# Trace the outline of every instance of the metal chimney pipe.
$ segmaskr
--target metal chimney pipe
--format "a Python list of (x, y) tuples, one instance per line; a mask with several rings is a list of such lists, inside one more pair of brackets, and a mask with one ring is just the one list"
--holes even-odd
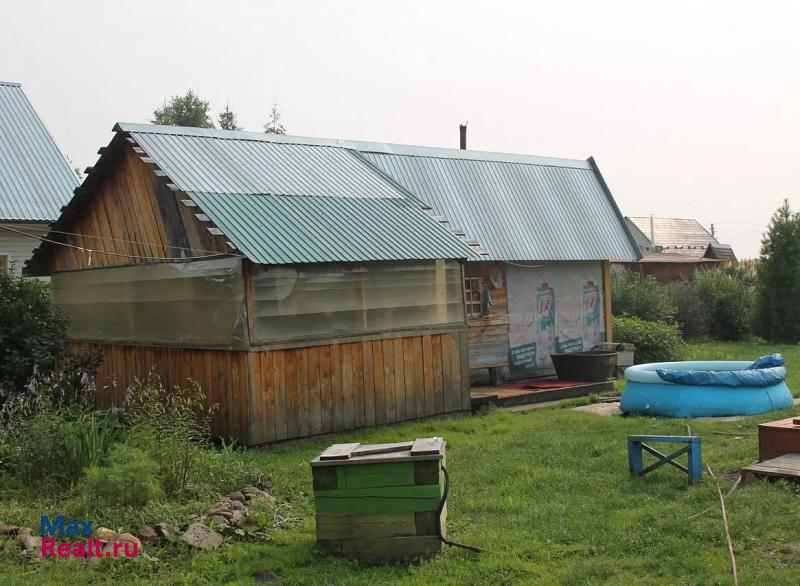
[(459, 125), (460, 137), (460, 150), (467, 150), (467, 123)]

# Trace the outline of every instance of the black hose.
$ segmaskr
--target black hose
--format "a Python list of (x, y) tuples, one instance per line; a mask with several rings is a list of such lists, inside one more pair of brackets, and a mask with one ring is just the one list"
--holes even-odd
[(478, 547), (459, 543), (445, 538), (442, 533), (441, 520), (441, 515), (448, 498), (450, 481), (449, 474), (444, 465), (442, 465), (441, 469), (444, 474), (445, 481), (444, 492), (441, 500), (437, 509), (437, 530), (440, 540), (447, 545), (462, 548), (477, 553), (482, 553), (484, 550)]

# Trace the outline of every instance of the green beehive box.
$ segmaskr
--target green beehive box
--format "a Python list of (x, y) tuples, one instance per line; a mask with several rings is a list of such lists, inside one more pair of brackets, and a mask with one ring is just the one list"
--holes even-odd
[(337, 444), (330, 447), (311, 462), (316, 508), (316, 528), (318, 545), (324, 551), (373, 563), (400, 561), (432, 556), (441, 551), (440, 524), (442, 535), (446, 535), (446, 506), (438, 513), (444, 490), (444, 479), (441, 468), (444, 463), (446, 441), (437, 437), (400, 443), (367, 445), (354, 444)]

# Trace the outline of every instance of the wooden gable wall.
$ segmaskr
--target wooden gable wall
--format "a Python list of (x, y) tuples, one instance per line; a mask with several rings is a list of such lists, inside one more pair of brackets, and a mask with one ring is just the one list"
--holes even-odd
[(49, 271), (132, 264), (167, 258), (185, 258), (218, 252), (230, 252), (223, 238), (209, 234), (202, 223), (194, 215), (199, 209), (184, 206), (180, 201), (187, 196), (168, 189), (168, 177), (156, 175), (154, 165), (145, 163), (129, 144), (120, 144), (102, 165), (92, 172), (102, 174), (85, 196), (73, 203), (56, 229), (70, 234), (56, 234), (67, 246), (54, 246), (48, 263)]

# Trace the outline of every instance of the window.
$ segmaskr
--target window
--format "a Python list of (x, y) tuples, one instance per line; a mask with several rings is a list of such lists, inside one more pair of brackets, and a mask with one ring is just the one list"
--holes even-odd
[(454, 261), (422, 261), (424, 262), (359, 265), (355, 264), (279, 266), (258, 269), (252, 274), (253, 293), (254, 343), (295, 339), (359, 335), (411, 328), (429, 329), (452, 324), (463, 324), (464, 316), (460, 290), (460, 264)]
[(467, 316), (472, 317), (481, 317), (481, 277), (466, 277), (464, 280), (464, 290), (465, 308)]

